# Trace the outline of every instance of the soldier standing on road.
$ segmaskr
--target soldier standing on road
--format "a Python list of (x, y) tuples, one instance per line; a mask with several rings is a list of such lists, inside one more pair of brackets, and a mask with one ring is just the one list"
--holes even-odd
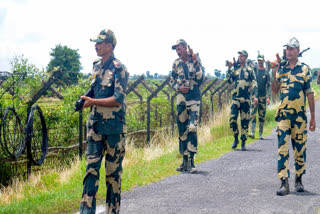
[(200, 86), (203, 80), (203, 72), (200, 65), (200, 58), (196, 59), (196, 57), (190, 49), (188, 54), (188, 46), (185, 40), (180, 39), (172, 47), (178, 54), (179, 58), (174, 61), (171, 76), (170, 86), (178, 92), (177, 97), (177, 123), (179, 134), (179, 151), (183, 156), (183, 163), (175, 170), (183, 172), (184, 171), (192, 173), (197, 172), (194, 163), (194, 156), (197, 152), (197, 127), (200, 105)]
[(280, 102), (276, 113), (275, 120), (277, 121), (278, 149), (278, 177), (281, 181), (281, 186), (276, 195), (284, 196), (283, 195), (289, 194), (289, 188), (288, 179), (290, 175), (289, 170), (289, 139), (291, 138), (294, 154), (295, 162), (295, 188), (297, 192), (303, 192), (304, 188), (302, 182), (302, 176), (305, 172), (307, 130), (306, 101), (307, 96), (311, 115), (309, 127), (309, 131), (314, 131), (316, 126), (315, 117), (314, 93), (312, 88), (310, 68), (305, 64), (299, 61), (298, 59), (300, 48), (299, 41), (294, 37), (285, 45), (286, 51), (287, 62), (281, 66), (277, 63), (273, 74), (275, 78), (272, 84), (272, 92), (277, 93), (280, 89)]
[(104, 154), (105, 156), (105, 165), (107, 193), (106, 194), (106, 214), (115, 214), (120, 212), (122, 162), (125, 154), (125, 111), (126, 107), (125, 102), (125, 93), (129, 75), (125, 66), (119, 60), (115, 58), (113, 52), (117, 42), (113, 31), (104, 28), (96, 38), (90, 40), (96, 43), (95, 47), (97, 54), (100, 58), (93, 63), (92, 86), (94, 83), (94, 98), (82, 96), (81, 98), (85, 99), (84, 108), (92, 107), (88, 122), (87, 166), (83, 184), (83, 191), (80, 210), (80, 214), (94, 214), (96, 207), (96, 195), (99, 183), (99, 171)]
[(229, 119), (230, 127), (234, 135), (234, 141), (232, 147), (234, 149), (236, 148), (239, 142), (238, 138), (239, 132), (237, 123), (237, 119), (240, 111), (241, 123), (241, 150), (244, 151), (246, 150), (245, 145), (247, 139), (248, 133), (248, 129), (250, 118), (250, 96), (251, 90), (254, 96), (253, 100), (255, 105), (257, 104), (257, 86), (255, 74), (251, 67), (246, 64), (248, 55), (247, 51), (243, 50), (238, 52), (239, 56), (239, 60), (240, 66), (235, 66), (233, 70), (231, 70), (231, 63), (228, 64), (227, 79), (229, 84), (234, 83), (234, 90), (232, 96), (232, 100), (230, 120)]
[(251, 104), (251, 134), (249, 134), (249, 137), (254, 138), (254, 136), (256, 125), (256, 114), (258, 110), (259, 126), (259, 139), (262, 140), (263, 138), (263, 128), (265, 120), (266, 109), (266, 105), (269, 105), (270, 103), (271, 90), (270, 89), (270, 77), (268, 72), (264, 65), (265, 59), (264, 61), (264, 56), (259, 54), (257, 59), (258, 61), (258, 67), (255, 67), (254, 69), (257, 81), (258, 89), (258, 105), (255, 105)]

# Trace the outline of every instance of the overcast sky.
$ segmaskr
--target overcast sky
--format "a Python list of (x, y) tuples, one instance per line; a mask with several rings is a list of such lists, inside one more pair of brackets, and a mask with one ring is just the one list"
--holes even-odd
[(225, 71), (225, 59), (230, 60), (237, 55), (237, 51), (244, 49), (248, 51), (249, 58), (256, 59), (258, 50), (265, 55), (267, 59), (274, 60), (277, 52), (282, 53), (282, 47), (293, 36), (298, 38), (302, 49), (312, 47), (301, 59), (312, 67), (320, 67), (320, 46), (319, 1), (298, 1), (262, 0), (258, 1), (240, 0), (231, 1), (187, 0), (180, 1), (174, 0), (169, 1), (133, 0), (93, 0), (89, 1), (73, 0), (0, 0), (0, 71), (11, 69), (9, 63), (13, 56), (22, 54), (39, 68), (46, 68), (50, 58), (49, 53), (56, 44), (66, 45), (71, 48), (79, 50), (84, 73), (91, 73), (92, 61), (97, 58), (94, 48), (94, 44), (88, 40), (96, 36), (102, 29), (107, 28), (111, 29), (115, 32), (118, 42), (115, 52), (116, 57), (124, 63), (131, 74), (142, 74), (148, 70), (152, 73), (167, 74), (171, 69), (173, 61), (177, 58), (175, 51), (171, 50), (171, 46), (180, 38), (185, 39), (195, 51), (199, 53), (207, 72), (213, 73), (215, 68)]

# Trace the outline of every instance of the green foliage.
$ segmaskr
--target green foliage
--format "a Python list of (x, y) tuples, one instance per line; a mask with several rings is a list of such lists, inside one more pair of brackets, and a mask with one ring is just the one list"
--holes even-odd
[[(79, 204), (81, 199), (82, 185), (82, 180), (85, 174), (86, 166), (86, 161), (83, 159), (80, 164), (79, 168), (73, 173), (69, 177), (66, 182), (57, 184), (57, 173), (49, 174), (43, 179), (41, 179), (41, 184), (46, 186), (49, 191), (42, 191), (34, 187), (26, 188), (30, 195), (19, 201), (15, 201), (10, 204), (5, 206), (0, 204), (0, 213), (49, 213), (73, 213), (79, 210)], [(144, 159), (144, 149), (138, 149), (137, 164), (125, 168), (122, 177), (122, 191), (127, 191), (134, 187), (145, 185), (161, 180), (168, 176), (178, 174), (175, 167), (180, 164), (181, 158), (178, 154), (178, 147), (174, 150), (150, 161)], [(217, 158), (231, 151), (232, 151), (231, 144), (233, 137), (231, 133), (225, 133), (224, 129), (212, 127), (211, 132), (220, 136), (211, 141), (199, 146), (199, 152), (197, 153), (196, 164), (215, 158)], [(105, 174), (104, 167), (101, 167), (100, 172), (101, 179), (100, 180), (99, 190), (97, 194), (97, 202), (105, 200), (106, 188), (103, 176)], [(274, 120), (268, 121), (265, 127), (264, 135), (269, 136), (276, 124)], [(273, 112), (267, 112), (267, 118), (272, 118)], [(224, 121), (223, 126), (227, 126), (229, 121)], [(255, 141), (252, 139), (248, 139), (248, 144)], [(48, 182), (53, 182), (53, 185), (49, 185)], [(221, 133), (216, 133), (219, 129)]]
[(80, 55), (77, 50), (72, 49), (67, 47), (68, 46), (63, 46), (59, 44), (51, 51), (50, 55), (52, 58), (49, 63), (47, 67), (48, 71), (52, 71), (54, 67), (60, 66), (60, 67), (64, 72), (63, 79), (62, 77), (62, 82), (67, 85), (70, 84), (74, 84), (78, 82), (78, 78), (80, 75), (81, 66), (80, 59)]
[(41, 86), (41, 82), (46, 79), (48, 75), (44, 71), (40, 71), (36, 66), (32, 64), (23, 56), (16, 56), (12, 59), (10, 63), (11, 67), (11, 74), (2, 84), (0, 88), (0, 106), (2, 110), (9, 106), (15, 106), (15, 107), (23, 105), (32, 95), (32, 91), (37, 91)]

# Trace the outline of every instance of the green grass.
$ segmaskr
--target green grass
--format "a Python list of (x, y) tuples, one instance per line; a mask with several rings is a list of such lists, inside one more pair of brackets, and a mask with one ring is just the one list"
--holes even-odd
[[(78, 168), (64, 184), (60, 183), (58, 173), (50, 173), (42, 176), (37, 185), (29, 185), (28, 182), (24, 188), (25, 194), (23, 199), (19, 201), (12, 201), (9, 205), (0, 205), (0, 213), (6, 213), (10, 214), (17, 213), (69, 213), (76, 212), (79, 208), (79, 203), (81, 199), (82, 187), (82, 180), (84, 176), (86, 164), (85, 160), (82, 160)], [(175, 168), (180, 164), (182, 158), (178, 154), (178, 145), (175, 151), (161, 156), (151, 161), (146, 161), (141, 158), (138, 159), (138, 164), (124, 169), (122, 187), (122, 191), (128, 191), (133, 187), (146, 185), (163, 179), (166, 177), (176, 174)], [(214, 140), (203, 145), (200, 145), (198, 149), (199, 151), (196, 157), (196, 163), (200, 163), (212, 159), (217, 158), (231, 151), (231, 146), (233, 138), (229, 129), (228, 121), (224, 121), (222, 125), (211, 128), (211, 132), (214, 133)], [(272, 130), (275, 126), (274, 117), (275, 110), (272, 109), (267, 111), (264, 135), (266, 136), (271, 134)], [(100, 171), (101, 174), (99, 191), (97, 195), (98, 203), (104, 201), (106, 190), (104, 183), (104, 166)], [(137, 152), (143, 156), (143, 151), (142, 149)], [(254, 142), (254, 139), (249, 139), (248, 143)]]
[[(84, 176), (86, 165), (85, 160), (82, 160), (79, 165), (65, 182), (60, 182), (60, 177), (57, 172), (49, 173), (41, 176), (36, 186), (26, 183), (23, 190), (24, 194), (23, 199), (17, 200), (12, 200), (7, 206), (0, 202), (0, 213), (6, 214), (23, 213), (72, 213), (78, 211), (82, 192), (82, 180)], [(143, 149), (137, 149), (137, 164), (124, 168), (122, 187), (122, 191), (130, 191), (133, 187), (146, 185), (176, 174), (175, 168), (181, 163), (181, 157), (178, 153), (178, 144), (174, 151), (163, 155), (151, 161), (147, 161), (142, 158), (144, 154)], [(204, 162), (221, 156), (231, 151), (231, 146), (233, 139), (232, 135), (230, 131), (228, 122), (226, 119), (222, 124), (211, 127), (210, 131), (215, 135), (211, 141), (199, 146), (196, 158), (196, 163)], [(268, 109), (266, 115), (266, 121), (264, 129), (264, 136), (270, 135), (277, 122), (274, 121), (275, 109)], [(99, 190), (97, 195), (98, 203), (102, 203), (105, 197), (106, 188), (104, 184), (104, 166), (100, 171), (101, 177)], [(315, 97), (319, 96), (320, 89), (319, 85), (314, 84), (313, 87), (315, 91)], [(249, 138), (248, 143), (256, 141)], [(256, 136), (258, 136), (258, 129), (256, 129)]]

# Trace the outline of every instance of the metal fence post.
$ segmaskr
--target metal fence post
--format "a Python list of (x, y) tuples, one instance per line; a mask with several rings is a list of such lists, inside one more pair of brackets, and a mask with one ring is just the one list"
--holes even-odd
[(83, 112), (81, 109), (79, 112), (79, 159), (82, 160), (82, 155), (83, 151), (82, 147), (83, 139)]

